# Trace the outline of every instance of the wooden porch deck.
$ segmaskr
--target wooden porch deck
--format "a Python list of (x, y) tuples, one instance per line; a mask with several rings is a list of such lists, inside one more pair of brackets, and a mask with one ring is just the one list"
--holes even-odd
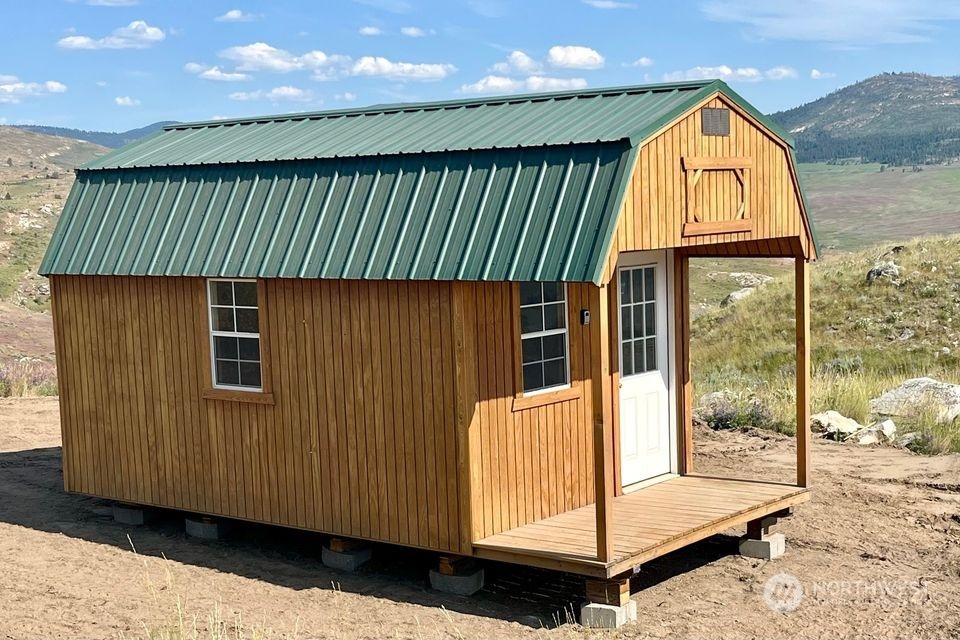
[(607, 578), (619, 575), (645, 562), (733, 527), (806, 501), (809, 497), (808, 489), (787, 484), (689, 475), (674, 478), (613, 498), (613, 535), (614, 553), (609, 562), (601, 562), (597, 559), (595, 506), (590, 505), (491, 536), (474, 543), (474, 553), (477, 557), (571, 572), (589, 576)]

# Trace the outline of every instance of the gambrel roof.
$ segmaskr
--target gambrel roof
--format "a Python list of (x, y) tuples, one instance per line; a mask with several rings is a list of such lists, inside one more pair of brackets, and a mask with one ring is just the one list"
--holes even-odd
[(106, 155), (81, 168), (41, 267), (41, 274), (137, 275), (526, 281), (598, 281), (640, 144), (718, 91), (791, 145), (788, 138), (719, 80), (443, 102), (391, 105), (337, 111), (172, 125), (147, 138)]

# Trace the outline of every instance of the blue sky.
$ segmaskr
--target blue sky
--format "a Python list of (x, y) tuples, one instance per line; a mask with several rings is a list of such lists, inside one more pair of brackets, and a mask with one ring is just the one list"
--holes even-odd
[(494, 94), (629, 84), (720, 76), (763, 111), (771, 112), (812, 100), (838, 88), (882, 71), (918, 71), (938, 75), (960, 75), (960, 2), (953, 0), (810, 0), (792, 3), (775, 0), (273, 0), (269, 2), (202, 0), (6, 0), (0, 55), (0, 124), (34, 123), (102, 130), (125, 130), (160, 120), (190, 120)]

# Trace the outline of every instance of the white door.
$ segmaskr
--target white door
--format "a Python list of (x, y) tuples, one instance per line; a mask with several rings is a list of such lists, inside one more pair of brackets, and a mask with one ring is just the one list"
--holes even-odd
[(670, 388), (667, 269), (665, 252), (621, 256), (621, 266), (618, 270), (620, 354), (620, 439), (622, 486), (627, 486), (671, 472), (672, 460)]

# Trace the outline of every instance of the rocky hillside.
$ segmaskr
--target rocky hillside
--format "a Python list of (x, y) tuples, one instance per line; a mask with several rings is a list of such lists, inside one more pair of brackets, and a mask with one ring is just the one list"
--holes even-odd
[(35, 274), (65, 199), (73, 183), (73, 168), (109, 151), (104, 147), (72, 139), (38, 134), (11, 127), (0, 127), (0, 302), (12, 303), (22, 307), (44, 309), (47, 304), (46, 282)]
[[(866, 425), (870, 412), (870, 400), (901, 385), (905, 380), (927, 376), (958, 385), (960, 379), (960, 236), (921, 238), (902, 245), (881, 247), (827, 258), (812, 267), (812, 300), (813, 411), (818, 412), (833, 409)], [(791, 273), (758, 288), (753, 294), (724, 308), (698, 316), (692, 327), (692, 365), (695, 395), (701, 396), (715, 392), (729, 392), (736, 414), (731, 421), (789, 431), (794, 429), (794, 362), (793, 285)], [(923, 424), (908, 425), (928, 432), (930, 450), (960, 450), (960, 424)]]
[(860, 158), (865, 161), (893, 164), (939, 163), (960, 157), (960, 77), (942, 77), (913, 73), (888, 73), (872, 77), (843, 88), (815, 101), (770, 116), (797, 138), (799, 160), (808, 162)]

